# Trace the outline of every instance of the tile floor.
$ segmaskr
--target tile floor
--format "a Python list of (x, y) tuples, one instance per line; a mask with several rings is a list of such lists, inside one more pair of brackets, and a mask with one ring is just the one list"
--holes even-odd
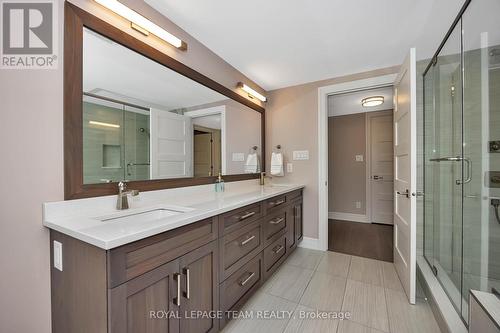
[[(324, 332), (341, 333), (377, 333), (381, 332), (396, 333), (415, 332), (436, 333), (440, 332), (429, 305), (423, 297), (421, 290), (417, 291), (417, 305), (409, 305), (407, 299), (392, 263), (332, 252), (322, 252), (298, 248), (277, 271), (246, 304), (242, 311), (263, 310), (289, 311), (290, 315), (286, 315), (280, 319), (234, 319), (224, 328), (223, 333), (282, 333), (303, 332), (320, 333)], [(351, 320), (302, 318), (304, 313), (315, 313), (315, 311), (351, 312)]]

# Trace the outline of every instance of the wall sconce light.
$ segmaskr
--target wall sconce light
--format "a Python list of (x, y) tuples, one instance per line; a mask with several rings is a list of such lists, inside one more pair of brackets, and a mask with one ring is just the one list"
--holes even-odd
[(241, 82), (239, 82), (237, 86), (239, 88), (240, 88), (248, 94), (250, 98), (256, 98), (263, 102), (267, 102), (267, 98), (261, 94), (256, 91), (245, 84)]
[(361, 103), (363, 107), (371, 107), (378, 106), (384, 103), (384, 97), (382, 96), (373, 96), (369, 97), (362, 99)]
[(165, 41), (179, 49), (184, 51), (187, 50), (187, 44), (183, 41), (165, 30), (133, 10), (116, 0), (95, 0), (96, 2), (131, 22), (131, 27), (147, 37), (150, 33)]

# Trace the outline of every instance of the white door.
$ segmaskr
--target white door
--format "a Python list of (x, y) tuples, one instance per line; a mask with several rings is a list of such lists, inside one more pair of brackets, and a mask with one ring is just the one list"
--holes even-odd
[(392, 225), (394, 219), (393, 214), (394, 210), (393, 171), (394, 145), (393, 140), (393, 111), (370, 112), (366, 114), (369, 122), (370, 161), (371, 203), (371, 222)]
[(151, 179), (176, 178), (193, 177), (193, 131), (192, 118), (166, 111), (155, 109), (150, 109), (151, 153)]
[(416, 52), (413, 47), (402, 65), (394, 86), (394, 95), (395, 99), (394, 108), (394, 264), (410, 303), (415, 304), (416, 274), (416, 195), (416, 139)]

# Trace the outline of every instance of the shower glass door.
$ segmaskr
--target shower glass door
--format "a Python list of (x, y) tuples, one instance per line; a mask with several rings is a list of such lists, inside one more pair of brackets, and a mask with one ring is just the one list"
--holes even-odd
[(458, 311), (461, 311), (462, 263), (462, 180), (463, 159), (462, 134), (463, 130), (462, 99), (461, 25), (458, 24), (441, 50), (435, 62), (425, 75), (424, 80), (425, 93), (424, 100), (424, 121), (425, 125), (424, 138), (425, 183), (424, 228), (425, 233), (424, 254), (441, 284)]
[(500, 1), (472, 1), (455, 26), (438, 55), (423, 76), (424, 89), (424, 255), (440, 283), (464, 321), (468, 321), (468, 306), (470, 290), (480, 290), (494, 293), (500, 290), (500, 219), (496, 213), (500, 205), (500, 21), (497, 14), (500, 10)]

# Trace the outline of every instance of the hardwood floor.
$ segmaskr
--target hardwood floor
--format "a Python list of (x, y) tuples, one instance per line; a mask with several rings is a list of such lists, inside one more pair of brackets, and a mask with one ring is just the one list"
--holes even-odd
[(330, 219), (328, 229), (328, 249), (332, 251), (380, 260), (393, 262), (393, 226), (389, 225), (362, 223), (347, 221), (335, 220)]

